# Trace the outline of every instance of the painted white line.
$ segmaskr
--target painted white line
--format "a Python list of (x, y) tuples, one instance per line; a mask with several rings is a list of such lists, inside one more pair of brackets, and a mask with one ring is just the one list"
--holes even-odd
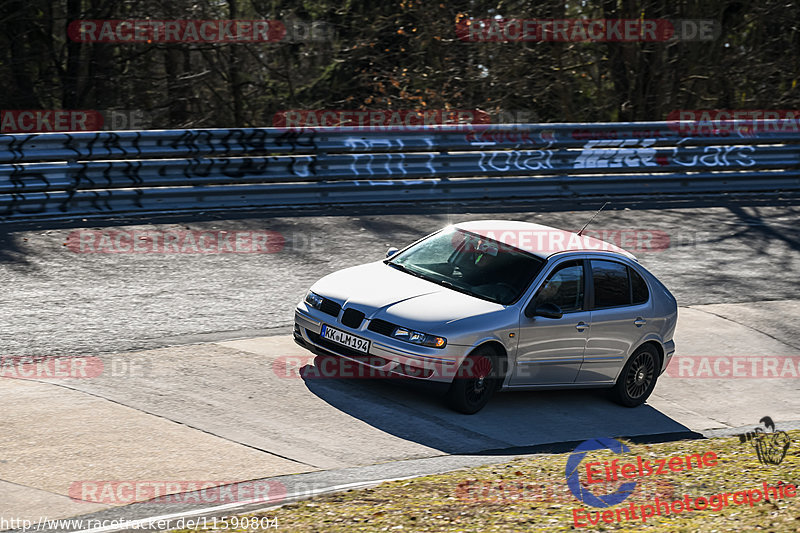
[[(223, 511), (235, 509), (258, 503), (269, 505), (271, 501), (260, 499), (249, 500), (195, 510), (163, 515), (128, 521), (108, 519), (104, 520), (118, 522), (112, 525), (74, 531), (78, 533), (105, 533), (135, 529), (145, 529), (150, 523), (165, 520), (176, 520), (182, 518), (187, 518), (205, 514), (212, 515)], [(296, 501), (330, 493), (339, 492), (345, 490), (367, 488), (381, 483), (411, 479), (425, 474), (419, 475), (358, 482), (322, 488), (318, 490), (293, 493), (285, 496), (268, 507), (254, 511), (279, 508), (283, 505)]]

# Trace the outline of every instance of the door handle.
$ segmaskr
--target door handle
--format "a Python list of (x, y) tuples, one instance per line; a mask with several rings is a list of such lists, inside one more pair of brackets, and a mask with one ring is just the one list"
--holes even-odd
[(638, 317), (638, 318), (634, 320), (634, 324), (638, 327), (640, 327), (646, 324), (647, 322), (646, 320), (640, 317)]
[(589, 327), (589, 324), (587, 324), (581, 321), (575, 326), (576, 328), (579, 332), (583, 332), (585, 329)]

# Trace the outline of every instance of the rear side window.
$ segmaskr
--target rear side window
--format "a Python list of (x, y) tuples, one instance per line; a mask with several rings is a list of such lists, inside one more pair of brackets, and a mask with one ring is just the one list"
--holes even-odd
[(626, 266), (612, 261), (591, 260), (594, 292), (594, 308), (600, 308), (613, 307), (626, 305), (630, 305), (631, 301), (631, 295), (628, 274)]
[(598, 309), (629, 305), (636, 305), (646, 303), (650, 297), (646, 282), (639, 273), (623, 264), (612, 261), (591, 260), (594, 292), (594, 308)]
[(628, 268), (630, 275), (633, 305), (646, 303), (649, 298), (649, 292), (646, 283), (640, 274), (631, 268)]

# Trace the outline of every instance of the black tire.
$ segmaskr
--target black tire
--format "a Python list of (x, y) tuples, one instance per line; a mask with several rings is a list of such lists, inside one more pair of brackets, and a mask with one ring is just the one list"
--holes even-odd
[(466, 414), (474, 414), (481, 410), (488, 402), (491, 397), (501, 384), (499, 361), (497, 354), (489, 347), (480, 347), (467, 357), (462, 363), (446, 395), (446, 403), (454, 410)]
[(612, 397), (615, 402), (627, 407), (635, 407), (644, 403), (653, 391), (660, 371), (660, 358), (655, 348), (650, 343), (641, 347), (629, 358), (612, 389)]

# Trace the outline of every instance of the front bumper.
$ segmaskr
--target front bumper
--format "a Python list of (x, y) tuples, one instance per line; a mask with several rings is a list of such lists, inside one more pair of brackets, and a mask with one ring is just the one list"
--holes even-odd
[[(368, 369), (367, 376), (382, 377), (404, 377), (430, 381), (451, 383), (463, 357), (452, 353), (462, 347), (449, 345), (443, 350), (421, 348), (417, 352), (414, 345), (405, 342), (403, 347), (396, 346), (402, 342), (368, 330), (369, 319), (365, 319), (358, 329), (349, 328), (343, 325), (332, 316), (318, 317), (296, 308), (295, 314), (294, 339), (296, 343), (317, 355), (334, 356), (354, 362)], [(369, 355), (320, 337), (320, 334), (323, 323), (370, 341)]]

